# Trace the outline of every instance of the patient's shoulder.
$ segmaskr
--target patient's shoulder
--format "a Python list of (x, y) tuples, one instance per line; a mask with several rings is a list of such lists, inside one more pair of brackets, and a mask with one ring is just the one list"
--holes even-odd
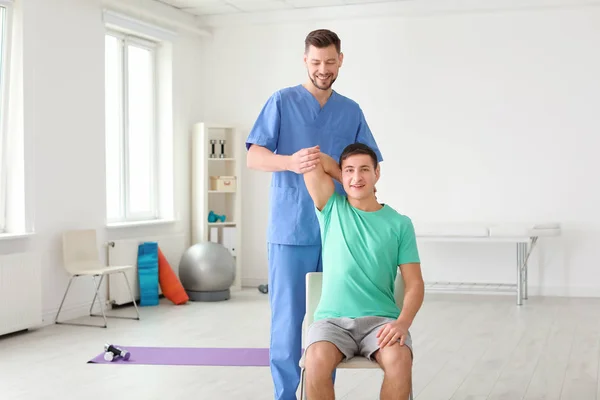
[(408, 215), (404, 214), (403, 214), (393, 207), (388, 204), (383, 204), (386, 209), (388, 213), (389, 217), (399, 220), (407, 222), (411, 221), (411, 219)]
[(413, 227), (412, 219), (407, 215), (401, 213), (394, 208), (386, 204), (385, 207), (387, 209), (387, 213), (386, 217), (389, 222), (396, 230), (400, 232), (404, 232), (407, 228), (412, 231)]

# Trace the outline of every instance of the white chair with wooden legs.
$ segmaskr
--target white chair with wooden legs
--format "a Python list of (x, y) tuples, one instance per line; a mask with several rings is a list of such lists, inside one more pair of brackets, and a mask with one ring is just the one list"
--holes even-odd
[[(125, 272), (135, 268), (135, 265), (119, 266), (103, 266), (100, 261), (97, 247), (96, 230), (88, 229), (90, 230), (75, 230), (64, 232), (62, 237), (63, 257), (63, 265), (65, 269), (71, 276), (62, 300), (55, 318), (55, 324), (61, 324), (107, 328), (107, 317), (140, 320), (140, 314), (129, 281)], [(58, 321), (59, 316), (69, 290), (74, 279), (82, 276), (91, 276), (94, 282), (95, 290), (94, 297), (90, 309), (90, 316), (95, 317), (103, 317), (104, 321), (104, 326), (92, 324)], [(105, 276), (117, 273), (123, 274), (125, 280), (136, 312), (136, 317), (106, 315), (101, 297), (99, 291)], [(93, 314), (92, 312), (97, 298), (100, 305), (101, 314)], [(99, 282), (95, 278), (100, 277)]]
[[(303, 329), (303, 337), (306, 337), (309, 327), (313, 323), (314, 313), (320, 301), (322, 285), (322, 272), (311, 272), (306, 275), (306, 311)], [(342, 361), (337, 367), (337, 369), (376, 369), (380, 368), (379, 363), (372, 361), (365, 357), (358, 355), (348, 360)], [(397, 276), (395, 283), (395, 298), (397, 306), (401, 309), (403, 304), (404, 282), (399, 270)], [(306, 400), (305, 385), (305, 361), (306, 351), (304, 351), (299, 364), (301, 369), (300, 390), (300, 400)], [(412, 389), (408, 400), (413, 400)]]

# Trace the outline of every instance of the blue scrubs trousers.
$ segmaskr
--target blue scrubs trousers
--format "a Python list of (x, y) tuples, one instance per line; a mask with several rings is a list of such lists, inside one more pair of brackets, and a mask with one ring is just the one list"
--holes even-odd
[(271, 310), (270, 363), (275, 389), (275, 400), (297, 400), (296, 393), (300, 380), (300, 370), (299, 365), (302, 349), (302, 324), (306, 310), (306, 286), (305, 281), (307, 272), (322, 272), (321, 245), (308, 246), (296, 245), (285, 245), (269, 243), (268, 248), (269, 272), (269, 298)]

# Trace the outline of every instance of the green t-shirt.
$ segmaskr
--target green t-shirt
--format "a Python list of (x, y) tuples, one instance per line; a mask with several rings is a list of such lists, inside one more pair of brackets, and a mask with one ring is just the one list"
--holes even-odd
[(399, 265), (420, 262), (413, 225), (410, 219), (385, 204), (379, 211), (366, 212), (353, 207), (344, 196), (334, 193), (321, 211), (315, 209), (320, 225), (322, 245), (323, 278), (321, 298), (314, 316), (315, 321), (326, 318), (374, 316), (397, 318), (401, 311), (396, 304), (394, 295), (395, 281)]

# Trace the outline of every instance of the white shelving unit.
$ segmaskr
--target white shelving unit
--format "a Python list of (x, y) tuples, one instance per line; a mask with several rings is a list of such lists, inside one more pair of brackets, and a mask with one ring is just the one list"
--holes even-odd
[[(241, 225), (241, 209), (242, 166), (245, 161), (244, 139), (237, 128), (233, 126), (206, 123), (202, 122), (194, 124), (192, 135), (192, 205), (191, 209), (192, 219), (191, 233), (192, 239), (192, 244), (210, 241), (216, 241), (229, 248), (236, 261), (236, 277), (231, 289), (241, 289), (242, 268), (241, 253), (242, 244)], [(235, 188), (231, 190), (217, 190), (212, 184), (211, 177), (235, 177)], [(211, 211), (220, 216), (225, 216), (225, 221), (209, 222), (209, 215)], [(213, 158), (213, 145), (210, 140), (215, 141)], [(225, 140), (224, 146), (219, 142)], [(224, 150), (224, 158), (220, 155)]]

